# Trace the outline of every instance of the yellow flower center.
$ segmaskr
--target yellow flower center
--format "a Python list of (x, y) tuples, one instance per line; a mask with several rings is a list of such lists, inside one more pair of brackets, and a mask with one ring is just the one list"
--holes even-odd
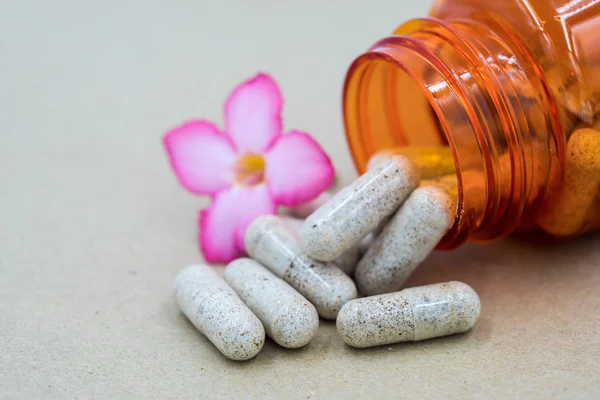
[(264, 178), (265, 161), (261, 154), (247, 153), (239, 157), (235, 166), (235, 182), (244, 185), (255, 185), (263, 182)]

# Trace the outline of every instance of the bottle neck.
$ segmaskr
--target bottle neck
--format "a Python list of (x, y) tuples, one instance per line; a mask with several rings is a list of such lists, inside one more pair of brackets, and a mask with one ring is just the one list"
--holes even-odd
[(550, 97), (532, 62), (528, 63), (527, 54), (502, 26), (471, 21), (454, 21), (450, 23), (432, 19), (411, 20), (399, 28), (395, 35), (381, 40), (355, 61), (348, 73), (344, 91), (344, 109), (347, 138), (358, 169), (363, 172), (370, 156), (381, 150), (403, 146), (442, 147), (449, 146), (454, 158), (459, 186), (455, 222), (439, 248), (454, 248), (466, 240), (489, 241), (502, 236), (527, 223), (527, 218), (544, 196), (552, 171), (560, 171), (561, 160), (556, 158), (564, 144), (560, 139), (560, 129)]

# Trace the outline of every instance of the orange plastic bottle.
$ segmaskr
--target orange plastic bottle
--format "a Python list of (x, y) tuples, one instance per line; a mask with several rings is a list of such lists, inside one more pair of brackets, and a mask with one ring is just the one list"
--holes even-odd
[[(450, 147), (454, 160), (458, 182), (457, 210), (453, 226), (437, 248), (448, 249), (456, 247), (466, 240), (491, 241), (512, 232), (557, 234), (541, 227), (538, 218), (544, 205), (550, 204), (564, 185), (569, 138), (576, 129), (584, 127), (600, 127), (600, 0), (439, 0), (434, 2), (428, 18), (409, 21), (397, 28), (393, 35), (379, 41), (353, 62), (346, 78), (343, 107), (348, 142), (358, 170), (363, 173), (370, 157), (382, 149), (401, 153), (405, 147)], [(593, 204), (584, 203), (586, 218), (569, 237), (600, 228), (600, 194), (596, 193)], [(600, 158), (600, 146), (586, 155), (593, 160)], [(597, 178), (600, 185), (600, 172), (588, 171), (592, 180)]]

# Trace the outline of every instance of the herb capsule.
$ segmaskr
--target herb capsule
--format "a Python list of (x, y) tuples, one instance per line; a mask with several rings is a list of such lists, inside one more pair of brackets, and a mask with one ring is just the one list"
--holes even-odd
[(348, 302), (339, 313), (336, 324), (338, 331), (349, 346), (360, 348), (371, 347), (409, 341), (417, 341), (464, 332), (472, 328), (479, 318), (481, 307), (478, 295), (470, 286), (460, 282), (453, 281), (446, 283), (442, 283), (406, 289), (402, 291), (358, 299)]
[(301, 230), (301, 237), (304, 251), (313, 258), (324, 261), (332, 261), (356, 245), (368, 234), (376, 230), (380, 223), (396, 211), (411, 193), (419, 184), (420, 179), (417, 167), (404, 156), (395, 156), (382, 162), (335, 195), (332, 199), (307, 218)]
[(176, 301), (180, 309), (198, 330), (206, 336), (219, 350), (226, 357), (233, 360), (248, 360), (257, 355), (263, 346), (265, 338), (265, 331), (260, 321), (242, 301), (235, 292), (219, 275), (206, 265), (194, 265), (183, 269), (177, 276), (174, 284)]
[(247, 258), (241, 258), (230, 263), (225, 269), (224, 278), (237, 293), (244, 302), (255, 314), (263, 324), (267, 335), (280, 345), (287, 348), (298, 348), (304, 346), (310, 342), (317, 330), (319, 323), (319, 316), (314, 306), (288, 284), (254, 260)]
[(361, 294), (370, 295), (393, 292), (399, 290), (418, 265), (427, 257), (446, 233), (454, 221), (454, 198), (444, 188), (432, 186), (417, 188), (390, 221), (359, 262), (355, 272), (355, 279)]

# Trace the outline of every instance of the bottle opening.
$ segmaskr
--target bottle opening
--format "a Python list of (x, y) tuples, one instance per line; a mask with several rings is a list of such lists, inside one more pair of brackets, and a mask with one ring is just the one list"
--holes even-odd
[[(551, 107), (544, 107), (545, 91), (533, 86), (532, 74), (513, 56), (500, 38), (476, 24), (450, 24), (434, 19), (413, 20), (397, 34), (377, 42), (369, 51), (357, 58), (348, 71), (344, 91), (344, 114), (347, 139), (359, 173), (364, 172), (370, 157), (380, 151), (402, 154), (414, 152), (414, 149), (437, 149), (452, 155), (457, 208), (453, 225), (437, 249), (453, 249), (468, 239), (480, 242), (492, 241), (517, 229), (544, 196), (550, 172), (553, 132), (548, 123)], [(479, 43), (479, 37), (491, 42), (489, 49)]]
[(344, 103), (346, 131), (357, 169), (364, 174), (370, 157), (383, 149), (390, 151), (404, 147), (420, 147), (427, 148), (448, 146), (448, 141), (439, 118), (422, 88), (402, 67), (383, 55), (370, 54), (360, 59), (354, 64), (345, 88)]
[[(421, 55), (412, 38), (396, 36), (381, 40), (368, 52), (359, 57), (350, 68), (344, 90), (344, 114), (347, 139), (358, 171), (363, 174), (370, 158), (376, 153), (382, 151), (398, 154), (414, 153), (414, 149), (437, 149), (451, 155), (452, 160), (449, 173), (455, 175), (457, 204), (455, 221), (452, 228), (439, 245), (438, 249), (448, 249), (456, 247), (466, 240), (469, 231), (465, 229), (465, 221), (472, 221), (476, 216), (472, 209), (465, 213), (461, 174), (457, 174), (460, 159), (462, 168), (482, 169), (482, 164), (467, 113), (452, 86), (440, 71), (444, 65), (434, 66), (431, 61)], [(478, 184), (484, 189), (484, 176), (475, 175), (470, 184)], [(485, 189), (477, 193), (479, 203), (485, 198)], [(466, 152), (468, 147), (475, 148), (476, 152)]]

